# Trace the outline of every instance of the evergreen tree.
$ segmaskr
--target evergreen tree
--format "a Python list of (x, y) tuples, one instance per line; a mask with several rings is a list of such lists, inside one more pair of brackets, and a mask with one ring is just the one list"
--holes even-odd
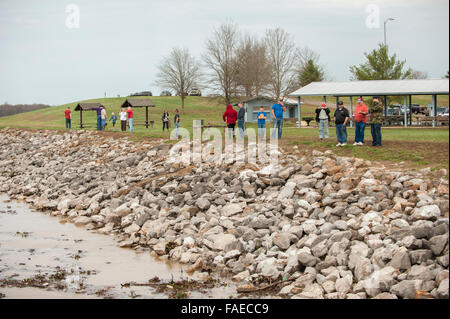
[(311, 83), (312, 82), (318, 82), (323, 81), (324, 77), (324, 73), (321, 67), (317, 65), (316, 64), (313, 59), (309, 59), (304, 67), (300, 70), (299, 77), (299, 83), (301, 87), (303, 87)]
[(350, 70), (353, 80), (394, 80), (411, 78), (413, 71), (411, 68), (404, 70), (406, 61), (397, 60), (397, 54), (389, 55), (388, 47), (380, 43), (378, 49), (371, 50), (372, 52), (364, 54), (367, 60), (366, 62), (357, 66), (351, 66)]

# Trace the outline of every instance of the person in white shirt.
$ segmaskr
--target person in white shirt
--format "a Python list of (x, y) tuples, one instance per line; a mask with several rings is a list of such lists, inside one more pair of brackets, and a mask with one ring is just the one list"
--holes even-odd
[(121, 131), (123, 132), (127, 131), (126, 130), (127, 114), (128, 113), (126, 113), (124, 108), (122, 108), (120, 113), (119, 114), (120, 119), (121, 123)]
[(101, 118), (102, 130), (105, 130), (106, 122), (107, 118), (107, 114), (105, 109), (106, 108), (102, 107), (101, 114)]

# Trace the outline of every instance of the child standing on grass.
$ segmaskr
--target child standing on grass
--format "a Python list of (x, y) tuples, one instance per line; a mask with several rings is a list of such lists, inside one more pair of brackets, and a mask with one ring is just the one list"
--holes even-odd
[(112, 117), (111, 115), (110, 121), (112, 121), (113, 129), (113, 131), (116, 131), (115, 125), (118, 118), (115, 114), (116, 113), (112, 112)]
[(265, 135), (266, 128), (265, 127), (266, 123), (265, 122), (267, 118), (266, 114), (263, 107), (260, 107), (259, 111), (257, 115), (258, 123), (258, 136), (262, 139)]

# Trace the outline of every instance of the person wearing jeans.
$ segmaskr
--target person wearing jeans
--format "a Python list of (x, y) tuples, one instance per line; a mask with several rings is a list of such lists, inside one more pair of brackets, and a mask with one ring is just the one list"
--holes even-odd
[(176, 136), (178, 140), (179, 135), (180, 119), (179, 110), (177, 109), (175, 109), (174, 121), (174, 125), (176, 129)]
[(374, 96), (371, 104), (369, 110), (371, 127), (372, 141), (372, 146), (382, 146), (382, 141), (381, 128), (383, 120), (383, 116), (382, 114), (384, 107), (382, 103), (379, 100), (377, 96)]
[(132, 107), (128, 107), (127, 111), (126, 111), (128, 116), (129, 126), (130, 133), (131, 132), (133, 132), (133, 112), (131, 108)]
[(70, 107), (67, 107), (66, 111), (65, 109), (65, 115), (66, 129), (70, 129), (71, 127), (71, 112)]
[(263, 138), (264, 138), (266, 129), (265, 130), (266, 125), (265, 121), (267, 117), (266, 118), (266, 114), (264, 111), (264, 107), (260, 107), (259, 113), (257, 114), (258, 124), (258, 137)]
[(237, 116), (238, 127), (241, 139), (242, 138), (244, 138), (245, 126), (244, 128), (245, 122), (245, 108), (244, 108), (242, 103), (240, 103), (238, 104), (239, 108)]
[(102, 107), (94, 107), (96, 108), (91, 108), (91, 110), (95, 110), (97, 113), (97, 130), (102, 130), (102, 116), (101, 118)]
[(364, 145), (364, 132), (367, 120), (366, 120), (368, 112), (368, 108), (364, 103), (364, 102), (361, 96), (358, 100), (358, 101), (357, 105), (355, 109), (355, 141), (353, 145), (357, 146), (358, 145)]
[(335, 146), (345, 146), (347, 143), (347, 133), (346, 126), (349, 119), (349, 114), (348, 110), (344, 107), (343, 101), (339, 101), (338, 106), (334, 114), (336, 129), (336, 133), (338, 141), (338, 144)]
[(326, 103), (322, 103), (320, 108), (317, 108), (315, 112), (316, 112), (316, 120), (319, 124), (319, 138), (321, 141), (325, 135), (325, 139), (329, 139), (329, 132), (328, 125), (331, 120), (330, 117), (330, 111), (328, 107), (327, 108)]
[[(278, 137), (278, 139), (281, 139), (282, 135), (283, 119), (283, 114), (286, 110), (283, 103), (282, 99), (278, 99), (276, 105), (275, 103), (272, 107), (273, 127), (272, 139), (273, 138)], [(278, 134), (276, 136), (276, 130)]]

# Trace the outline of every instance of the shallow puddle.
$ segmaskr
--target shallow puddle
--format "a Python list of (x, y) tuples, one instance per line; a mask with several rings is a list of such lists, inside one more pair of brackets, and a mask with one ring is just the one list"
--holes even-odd
[[(30, 210), (26, 204), (14, 201), (8, 202), (7, 195), (0, 195), (0, 279), (23, 280), (41, 274), (51, 275), (58, 271), (66, 272), (63, 289), (24, 287), (0, 287), (1, 297), (8, 298), (168, 298), (165, 293), (157, 293), (154, 288), (146, 286), (121, 286), (129, 282), (148, 283), (150, 279), (157, 277), (163, 282), (192, 278), (185, 272), (186, 266), (178, 263), (159, 261), (152, 257), (148, 251), (140, 252), (118, 247), (114, 237), (105, 235), (97, 234), (43, 213)], [(228, 298), (236, 294), (235, 285), (229, 283), (224, 286), (218, 286), (201, 292), (193, 291), (189, 293), (189, 298)]]

